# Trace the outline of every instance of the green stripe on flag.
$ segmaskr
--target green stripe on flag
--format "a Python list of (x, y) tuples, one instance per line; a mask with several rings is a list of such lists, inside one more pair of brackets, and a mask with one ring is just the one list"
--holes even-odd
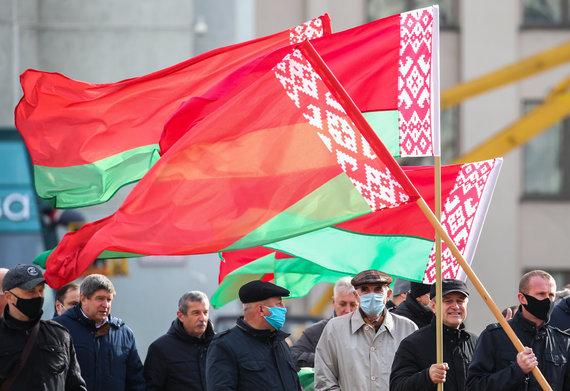
[(399, 123), (399, 114), (398, 110), (389, 110), (385, 111), (378, 111), (362, 113), (365, 118), (385, 146), (393, 157), (400, 157)]
[(265, 247), (272, 248), (294, 256), (304, 258), (327, 269), (353, 275), (368, 269), (376, 269), (395, 276), (421, 282), (433, 245), (434, 241), (412, 236), (394, 236), (366, 235), (330, 227), (285, 240), (265, 245)]
[(34, 165), (34, 178), (36, 191), (39, 197), (49, 202), (54, 208), (61, 209), (81, 207), (98, 204), (107, 201), (124, 185), (138, 181), (152, 166), (160, 157), (158, 144), (152, 144), (123, 152), (90, 164), (65, 167), (51, 167)]
[[(316, 229), (325, 227), (367, 214), (372, 212), (369, 206), (345, 173), (341, 173), (287, 209), (237, 241), (222, 251), (228, 251), (254, 247), (265, 244), (277, 236), (287, 237), (291, 227), (301, 227), (306, 226)], [(300, 231), (296, 231), (297, 236)]]
[(297, 298), (306, 296), (308, 293), (316, 284), (324, 282), (335, 283), (338, 279), (347, 275), (333, 270), (328, 270), (314, 263), (304, 259), (298, 258), (275, 259), (275, 254), (272, 253), (251, 262), (227, 274), (212, 296), (211, 303), (214, 308), (218, 308), (238, 298), (238, 292), (240, 287), (249, 281), (262, 279), (267, 274), (275, 273), (275, 283), (289, 290), (291, 295), (286, 298)]

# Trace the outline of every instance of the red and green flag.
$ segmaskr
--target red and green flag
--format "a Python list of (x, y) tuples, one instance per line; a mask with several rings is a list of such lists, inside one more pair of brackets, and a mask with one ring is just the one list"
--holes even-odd
[(230, 74), (264, 54), (285, 46), (331, 33), (330, 17), (324, 15), (299, 26), (273, 35), (211, 51), (165, 69), (143, 76), (108, 84), (89, 83), (70, 79), (60, 74), (30, 70), (25, 71), (20, 78), (24, 95), (15, 110), (15, 123), (24, 139), (33, 163), (34, 181), (38, 196), (48, 201), (55, 208), (76, 208), (106, 202), (124, 185), (138, 181), (159, 158), (159, 140), (165, 123), (181, 104), (193, 96), (199, 95)]
[(276, 66), (250, 83), (242, 83), (232, 98), (184, 135), (149, 171), (133, 189), (116, 213), (66, 235), (47, 259), (45, 278), (50, 286), (57, 288), (78, 277), (96, 258), (132, 255), (182, 255), (234, 250), (265, 245), (381, 210), (416, 201), (419, 195), (402, 170), (377, 137), (360, 112), (309, 43), (304, 41), (285, 56), (274, 54)]
[[(343, 31), (311, 40), (318, 53), (351, 97), (393, 157), (439, 156), (439, 125), (438, 6), (427, 8), (399, 14)], [(259, 58), (235, 72), (201, 95), (193, 97), (183, 104), (166, 125), (160, 141), (161, 153), (167, 151), (184, 133), (231, 97), (233, 88), (245, 80), (255, 79), (257, 73), (264, 73), (270, 65)]]
[[(218, 308), (235, 299), (240, 286), (254, 279), (272, 280), (290, 290), (293, 297), (304, 297), (316, 283), (323, 282), (335, 283), (341, 276), (354, 275), (365, 269), (378, 269), (397, 277), (420, 282), (435, 283), (435, 256), (434, 229), (418, 206), (412, 203), (378, 211), (364, 216), (279, 242), (255, 248), (221, 253), (219, 285), (211, 300), (213, 307)], [(442, 167), (442, 224), (468, 263), (471, 264), (501, 165), (501, 158), (487, 161)], [(432, 209), (434, 204), (433, 167), (403, 167), (406, 174)], [(442, 248), (442, 278), (455, 278), (465, 280), (466, 276), (444, 242)]]

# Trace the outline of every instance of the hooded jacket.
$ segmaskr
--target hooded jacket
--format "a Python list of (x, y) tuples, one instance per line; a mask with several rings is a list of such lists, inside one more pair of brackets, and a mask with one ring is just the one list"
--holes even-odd
[[(523, 373), (516, 360), (517, 351), (512, 343), (500, 325), (496, 323), (488, 326), (480, 335), (468, 373), (467, 385), (469, 390), (503, 391), (516, 390), (542, 390), (533, 375)], [(570, 391), (570, 367), (569, 363), (570, 351), (570, 335), (545, 323), (539, 327), (522, 315), (522, 310), (520, 307), (514, 317), (508, 322), (523, 345), (532, 348), (538, 360), (538, 366), (554, 391)]]
[(270, 391), (300, 391), (301, 387), (297, 373), (299, 369), (294, 364), (287, 344), (284, 340), (290, 335), (280, 330), (273, 331), (255, 329), (246, 323), (241, 316), (237, 321), (236, 326), (215, 336), (209, 348), (206, 367), (207, 385), (208, 391), (238, 390), (243, 391), (265, 390)]
[(202, 337), (198, 338), (190, 335), (186, 332), (182, 323), (179, 319), (174, 319), (167, 333), (153, 342), (149, 347), (144, 365), (144, 369), (147, 391), (155, 391), (159, 390), (170, 391), (207, 391), (205, 370), (207, 349), (214, 335), (213, 327), (210, 320)]
[(434, 317), (433, 312), (425, 307), (409, 294), (408, 294), (405, 300), (396, 308), (391, 313), (406, 317), (411, 320), (420, 328), (429, 325)]
[[(95, 322), (84, 316), (81, 310), (81, 302), (54, 320), (66, 327), (70, 332), (76, 352), (82, 375), (89, 391), (145, 391), (145, 384), (143, 366), (138, 353), (133, 332), (121, 319), (108, 315), (108, 325), (103, 325), (99, 331), (96, 327)], [(104, 333), (104, 328), (109, 331)]]
[[(402, 341), (395, 355), (390, 376), (390, 391), (419, 390), (436, 390), (437, 386), (429, 377), (429, 367), (436, 362), (436, 322), (434, 318), (430, 325), (415, 332)], [(468, 367), (472, 359), (477, 339), (476, 335), (465, 330), (465, 326), (462, 323), (459, 329), (452, 328), (443, 325), (443, 361), (449, 364), (449, 368), (444, 385), (444, 391), (464, 391)]]
[(38, 317), (35, 321), (24, 322), (13, 318), (9, 313), (8, 306), (6, 306), (4, 316), (0, 321), (0, 388), (6, 379), (11, 375), (19, 363), (22, 352), (32, 329), (36, 323), (40, 322), (37, 338), (25, 364), (10, 388), (11, 391), (86, 391), (85, 383), (81, 375), (74, 348), (69, 334), (66, 329), (54, 321), (40, 321)]
[(556, 327), (567, 332), (570, 332), (570, 295), (560, 301), (553, 310), (551, 315), (549, 324), (553, 327)]

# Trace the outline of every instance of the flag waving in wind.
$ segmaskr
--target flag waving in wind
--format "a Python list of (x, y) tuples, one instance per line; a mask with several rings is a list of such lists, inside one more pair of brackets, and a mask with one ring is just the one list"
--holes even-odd
[(92, 205), (107, 201), (124, 185), (138, 181), (159, 158), (158, 143), (165, 123), (181, 104), (192, 96), (199, 95), (231, 73), (262, 55), (285, 46), (331, 33), (330, 17), (325, 15), (293, 28), (273, 35), (211, 51), (165, 69), (143, 76), (108, 84), (97, 84), (73, 80), (57, 73), (28, 70), (21, 75), (21, 83), (24, 94), (15, 111), (16, 126), (23, 137), (33, 162), (34, 182), (38, 196), (48, 201), (55, 208), (71, 208)]
[[(439, 156), (439, 119), (438, 14), (438, 6), (403, 13), (385, 18), (347, 30), (311, 40), (316, 50), (357, 106), (393, 156), (398, 157)], [(161, 154), (165, 152), (187, 131), (232, 96), (232, 89), (246, 79), (255, 79), (257, 73), (264, 73), (273, 64), (257, 59), (218, 83), (200, 96), (191, 97), (169, 120), (160, 139)], [(290, 49), (282, 48), (284, 53)]]
[[(405, 204), (395, 208), (382, 210), (333, 226), (265, 246), (235, 251), (222, 252), (219, 279), (220, 285), (211, 298), (212, 305), (217, 308), (237, 298), (238, 289), (245, 283), (255, 279), (272, 280), (291, 291), (291, 297), (304, 297), (316, 283), (323, 282), (335, 283), (338, 278), (368, 269), (378, 269), (395, 276), (429, 284), (435, 282), (435, 230), (415, 204)], [(442, 224), (453, 239), (467, 263), (471, 264), (501, 165), (502, 159), (441, 167), (442, 184), (441, 189), (443, 205)], [(402, 167), (426, 202), (434, 208), (433, 167)], [(445, 244), (442, 244), (442, 277), (466, 280), (465, 274)]]
[(178, 255), (204, 253), (246, 248), (274, 242), (325, 227), (385, 208), (389, 208), (417, 200), (419, 195), (404, 173), (377, 137), (360, 112), (309, 43), (305, 42), (295, 47), (283, 58), (275, 55), (275, 67), (254, 82), (240, 85), (240, 92), (187, 133), (160, 159), (135, 187), (115, 214), (85, 226), (76, 232), (68, 233), (47, 259), (45, 277), (50, 286), (57, 288), (76, 278), (104, 252), (152, 255)]

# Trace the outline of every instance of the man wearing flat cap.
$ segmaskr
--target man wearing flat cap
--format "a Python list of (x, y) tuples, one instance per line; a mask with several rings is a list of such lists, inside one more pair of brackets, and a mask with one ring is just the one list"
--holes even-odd
[(359, 294), (360, 306), (357, 311), (331, 319), (326, 326), (317, 346), (315, 360), (315, 390), (368, 390), (372, 391), (388, 390), (390, 371), (394, 355), (401, 341), (418, 328), (411, 320), (387, 311), (385, 305), (391, 292), (389, 287), (392, 282), (392, 277), (378, 270), (367, 270), (356, 275), (351, 282)]
[(295, 366), (285, 339), (290, 335), (280, 330), (285, 320), (286, 309), (282, 301), (282, 297), (287, 297), (291, 293), (286, 289), (265, 281), (256, 280), (243, 285), (239, 291), (239, 297), (243, 305), (244, 315), (238, 319), (235, 326), (229, 330), (216, 335), (210, 345), (207, 357), (206, 368), (206, 379), (208, 391), (224, 390), (235, 390), (248, 391), (257, 390), (280, 391), (300, 391), (301, 389), (297, 373), (299, 369)]
[(51, 320), (45, 321), (41, 320), (44, 297), (44, 279), (41, 271), (37, 266), (20, 264), (7, 271), (3, 281), (3, 290), (7, 303), (3, 318), (0, 322), (0, 389), (19, 390), (86, 391), (85, 383), (80, 373), (80, 369), (69, 333), (63, 326)]
[[(465, 330), (464, 322), (467, 312), (468, 293), (466, 285), (463, 281), (452, 279), (443, 279), (442, 284), (442, 312), (443, 334), (443, 364), (436, 364), (436, 321), (434, 317), (430, 325), (417, 331), (402, 341), (395, 355), (390, 378), (390, 390), (436, 390), (437, 383), (444, 383), (444, 390), (448, 391), (465, 390), (466, 379), (468, 367), (471, 361), (477, 340), (477, 336)], [(432, 284), (430, 292), (430, 305), (434, 313), (436, 305), (435, 290), (435, 284)]]

